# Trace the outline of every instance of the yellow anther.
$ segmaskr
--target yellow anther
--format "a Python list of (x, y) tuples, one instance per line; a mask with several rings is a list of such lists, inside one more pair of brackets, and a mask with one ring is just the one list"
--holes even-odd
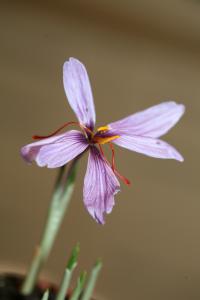
[(109, 129), (109, 127), (107, 126), (101, 126), (103, 127), (99, 127), (97, 130), (97, 132), (102, 132), (103, 133), (108, 131)]
[(120, 137), (119, 135), (114, 135), (116, 136), (106, 137), (102, 137), (94, 136), (93, 141), (95, 143), (101, 144), (105, 144), (114, 140)]

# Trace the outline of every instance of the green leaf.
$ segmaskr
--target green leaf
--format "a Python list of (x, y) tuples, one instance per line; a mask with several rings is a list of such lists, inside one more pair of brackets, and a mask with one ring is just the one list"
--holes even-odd
[(101, 260), (98, 260), (94, 266), (91, 273), (89, 278), (88, 281), (87, 285), (83, 293), (83, 297), (82, 295), (81, 300), (90, 300), (92, 296), (95, 285), (100, 271), (102, 267), (102, 263)]
[(84, 271), (79, 277), (77, 281), (77, 284), (73, 291), (72, 296), (71, 294), (70, 300), (78, 300), (80, 295), (81, 295), (81, 293), (83, 289), (86, 279), (86, 272)]
[(43, 295), (42, 299), (40, 300), (48, 300), (49, 296), (49, 290), (46, 290), (44, 294)]
[(77, 244), (72, 251), (72, 253), (67, 265), (67, 267), (70, 271), (71, 270), (76, 266), (79, 252), (80, 252), (80, 248), (79, 244)]
[(77, 244), (72, 251), (71, 255), (68, 262), (67, 267), (64, 274), (61, 285), (60, 286), (58, 293), (55, 300), (64, 300), (67, 294), (73, 272), (77, 264), (77, 260), (80, 249), (79, 244)]

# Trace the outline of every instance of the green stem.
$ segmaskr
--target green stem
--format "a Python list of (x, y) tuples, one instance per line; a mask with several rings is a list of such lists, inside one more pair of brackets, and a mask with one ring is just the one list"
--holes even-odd
[(70, 167), (66, 179), (64, 172), (64, 167), (61, 168), (57, 180), (49, 209), (48, 215), (41, 241), (37, 249), (27, 275), (21, 289), (21, 293), (24, 295), (28, 295), (32, 292), (37, 280), (40, 271), (48, 257), (53, 245), (59, 229), (67, 208), (70, 201), (71, 196), (74, 189), (76, 172), (76, 167), (78, 159), (77, 157), (72, 163)]

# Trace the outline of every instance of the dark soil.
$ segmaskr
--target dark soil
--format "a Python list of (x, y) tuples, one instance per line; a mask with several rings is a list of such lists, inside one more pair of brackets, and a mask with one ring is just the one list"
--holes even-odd
[[(27, 296), (23, 296), (20, 292), (20, 288), (22, 283), (23, 277), (21, 276), (16, 275), (12, 275), (2, 274), (4, 275), (0, 275), (0, 300), (41, 300), (42, 297), (44, 293), (48, 288), (49, 292), (49, 300), (53, 300), (55, 299), (56, 291), (56, 287), (53, 285), (47, 284), (42, 282), (38, 284), (34, 290), (31, 294)], [(66, 300), (68, 299), (67, 297)]]

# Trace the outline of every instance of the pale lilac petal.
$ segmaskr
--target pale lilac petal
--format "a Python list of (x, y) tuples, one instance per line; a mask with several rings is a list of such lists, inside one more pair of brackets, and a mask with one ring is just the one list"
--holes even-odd
[(74, 58), (70, 58), (69, 61), (64, 62), (63, 71), (63, 80), (65, 92), (69, 102), (79, 121), (81, 123), (92, 129), (94, 128), (96, 118), (95, 115), (95, 111), (92, 93), (89, 78), (85, 66), (81, 62)]
[(36, 156), (37, 156), (39, 151), (41, 147), (45, 145), (52, 144), (55, 142), (57, 142), (64, 137), (66, 133), (58, 135), (56, 135), (48, 138), (42, 139), (36, 142), (31, 143), (26, 145), (21, 148), (21, 151), (20, 151), (23, 158), (26, 162), (31, 163), (34, 159), (35, 161)]
[(179, 161), (183, 161), (184, 160), (180, 153), (173, 147), (167, 143), (161, 140), (148, 137), (138, 136), (130, 136), (122, 135), (122, 136), (112, 142), (118, 145), (133, 151), (147, 155), (152, 157), (166, 159), (174, 159)]
[(53, 168), (60, 167), (64, 165), (76, 157), (84, 151), (88, 146), (87, 140), (81, 132), (73, 130), (63, 134), (41, 140), (37, 142), (32, 143), (25, 146), (21, 149), (21, 155), (27, 162), (31, 162), (35, 160), (39, 167), (47, 166), (49, 168)]
[(127, 117), (121, 120), (109, 124), (110, 131), (116, 132), (120, 135), (126, 134), (130, 136), (144, 136), (148, 137), (157, 138), (167, 133), (179, 120), (183, 114), (185, 110), (184, 105), (180, 104), (171, 101), (169, 102), (164, 102), (160, 104), (156, 105), (145, 110), (134, 114)]
[(84, 198), (84, 203), (87, 209), (93, 218), (100, 224), (104, 224), (104, 213), (110, 213), (114, 205), (114, 195), (120, 190), (120, 185), (116, 177), (111, 168), (105, 160), (99, 151), (95, 146), (91, 146), (90, 150), (87, 169), (84, 182), (84, 192), (83, 190)]

